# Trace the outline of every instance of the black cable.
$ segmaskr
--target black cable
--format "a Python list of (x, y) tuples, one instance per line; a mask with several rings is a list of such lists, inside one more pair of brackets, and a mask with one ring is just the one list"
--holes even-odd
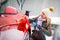
[(18, 0), (17, 1), (17, 2), (20, 7), (20, 4)]
[(22, 10), (24, 2), (26, 1), (24, 0), (25, 1), (20, 0), (21, 2), (21, 4), (20, 4), (19, 0), (17, 0), (18, 5), (20, 6), (21, 5), (21, 10)]
[(1, 2), (1, 6), (5, 4), (8, 0), (4, 0), (6, 1)]
[(6, 1), (0, 2), (0, 10), (1, 12), (1, 7), (9, 0), (4, 0)]

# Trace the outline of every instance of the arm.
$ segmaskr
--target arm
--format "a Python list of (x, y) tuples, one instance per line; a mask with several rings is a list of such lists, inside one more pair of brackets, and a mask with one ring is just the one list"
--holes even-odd
[(49, 27), (46, 29), (44, 28), (43, 32), (48, 36), (51, 36), (52, 34), (50, 27)]

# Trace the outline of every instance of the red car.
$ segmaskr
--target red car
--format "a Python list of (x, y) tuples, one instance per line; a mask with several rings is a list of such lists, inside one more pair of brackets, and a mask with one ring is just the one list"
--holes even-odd
[[(29, 23), (28, 16), (24, 15), (22, 12), (18, 12), (18, 10), (15, 8), (10, 6), (8, 6), (5, 8), (4, 13), (0, 13), (0, 32), (1, 34), (0, 34), (1, 36), (0, 36), (0, 40), (10, 40), (11, 39), (11, 40), (16, 40), (19, 39), (19, 40), (26, 40), (26, 39), (29, 40), (29, 37), (28, 38), (26, 38), (27, 36), (25, 36), (30, 34), (30, 30), (31, 28), (30, 28), (30, 23)], [(21, 36), (21, 34), (23, 34), (23, 37)], [(15, 35), (18, 35), (18, 36), (15, 37)], [(21, 39), (19, 37), (22, 37)], [(12, 29), (14, 29), (14, 31)], [(17, 29), (18, 31), (16, 31)], [(14, 36), (13, 34), (15, 34)], [(9, 30), (11, 30), (9, 31)], [(13, 31), (13, 32), (12, 31)], [(16, 33), (17, 32), (17, 33)], [(12, 35), (11, 34), (12, 34)], [(12, 36), (13, 35), (13, 36)], [(20, 36), (19, 35), (20, 35)], [(8, 37), (7, 37), (8, 36)], [(12, 38), (11, 38), (12, 37)], [(24, 38), (23, 38), (24, 37)]]

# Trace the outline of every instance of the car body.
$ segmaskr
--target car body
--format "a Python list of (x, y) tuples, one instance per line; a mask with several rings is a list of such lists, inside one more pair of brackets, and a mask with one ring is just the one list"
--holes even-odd
[[(15, 35), (18, 35), (18, 34), (20, 35), (23, 34), (23, 37), (22, 36), (19, 36), (19, 37), (17, 36), (17, 38), (19, 39), (19, 37), (22, 37), (23, 39), (24, 40), (28, 32), (29, 32), (30, 29), (30, 23), (29, 22), (28, 16), (26, 16), (25, 14), (22, 13), (22, 12), (18, 12), (18, 10), (15, 8), (10, 6), (7, 6), (4, 11), (4, 13), (0, 13), (0, 32), (1, 34), (0, 35), (3, 35), (3, 36), (0, 36), (0, 38), (1, 40), (7, 40), (10, 39), (12, 37), (14, 38), (15, 36), (13, 36), (10, 33), (15, 34)], [(12, 33), (13, 30), (12, 29), (16, 30), (14, 31), (13, 33)], [(6, 39), (6, 37), (8, 36), (8, 39)], [(11, 39), (11, 40), (14, 40), (14, 39)], [(17, 33), (14, 32), (16, 31)], [(9, 37), (8, 35), (10, 35)], [(1, 39), (1, 37), (3, 38)], [(11, 30), (9, 31), (9, 30)], [(10, 32), (10, 33), (9, 33)], [(18, 33), (18, 34), (17, 33)], [(19, 34), (20, 33), (20, 34)], [(10, 38), (9, 38), (10, 37)], [(24, 38), (23, 38), (24, 37)], [(5, 39), (4, 39), (5, 38)], [(17, 39), (16, 40), (17, 40)]]

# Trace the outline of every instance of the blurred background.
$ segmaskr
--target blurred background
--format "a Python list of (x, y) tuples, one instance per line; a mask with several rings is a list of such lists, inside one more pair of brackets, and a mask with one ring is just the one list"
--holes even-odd
[[(53, 17), (60, 17), (60, 10), (59, 12), (60, 8), (59, 9), (60, 5), (58, 4), (60, 4), (60, 0), (19, 0), (20, 4), (22, 4), (22, 7), (21, 6), (18, 5), (17, 0), (8, 0), (8, 2), (3, 5), (1, 9), (1, 13), (3, 9), (7, 6), (12, 6), (16, 8), (20, 11), (24, 12), (24, 14), (26, 10), (29, 10), (30, 12), (30, 14), (28, 15), (32, 16), (36, 16), (40, 14), (43, 9), (49, 7), (53, 6), (55, 8), (55, 12), (50, 16)], [(1, 0), (3, 1), (5, 0)], [(22, 10), (20, 9), (22, 8)]]
[[(60, 0), (18, 0), (18, 3), (17, 0), (8, 0), (8, 2), (7, 2), (3, 5), (2, 6), (0, 10), (0, 12), (4, 12), (5, 7), (8, 6), (12, 6), (18, 9), (19, 12), (21, 12), (25, 13), (27, 9), (29, 12), (30, 10), (29, 16), (30, 18), (35, 17), (39, 15), (40, 15), (41, 11), (46, 8), (50, 7), (54, 7), (55, 8), (53, 13), (52, 14), (51, 16), (50, 14), (51, 21), (51, 25), (52, 33), (54, 33), (54, 31), (59, 24), (60, 26), (60, 20), (59, 22), (60, 18)], [(48, 40), (52, 40), (52, 36), (50, 37), (46, 36), (47, 38), (47, 40), (50, 39)], [(3, 2), (5, 0), (0, 0)], [(49, 15), (49, 14), (48, 13), (48, 15)]]

